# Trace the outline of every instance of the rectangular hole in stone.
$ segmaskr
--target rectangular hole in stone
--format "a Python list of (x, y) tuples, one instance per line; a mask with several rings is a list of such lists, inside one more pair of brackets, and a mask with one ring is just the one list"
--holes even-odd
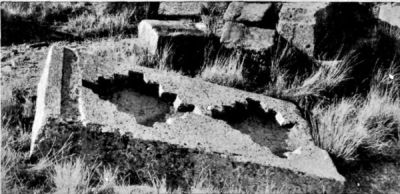
[(278, 124), (275, 118), (275, 111), (270, 111), (266, 112), (261, 108), (260, 103), (252, 100), (248, 99), (247, 103), (241, 103), (237, 102), (232, 106), (225, 106), (220, 110), (212, 109), (212, 117), (218, 119), (224, 120), (235, 129), (239, 130), (241, 133), (248, 134), (254, 142), (262, 146), (269, 148), (271, 152), (280, 157), (285, 157), (283, 154), (288, 151), (290, 151), (287, 143), (289, 130), (288, 127), (283, 127)]
[(156, 122), (165, 122), (167, 116), (174, 112), (172, 104), (177, 95), (169, 94), (167, 98), (163, 96), (159, 97), (159, 85), (156, 83), (147, 83), (143, 80), (143, 76), (138, 76), (130, 72), (129, 75), (115, 75), (111, 79), (99, 78), (96, 83), (89, 82), (84, 80), (83, 82), (83, 86), (90, 89), (95, 93), (98, 94), (101, 99), (109, 101), (116, 105), (118, 110), (119, 111), (127, 113), (133, 116), (137, 123), (146, 126), (152, 126)]

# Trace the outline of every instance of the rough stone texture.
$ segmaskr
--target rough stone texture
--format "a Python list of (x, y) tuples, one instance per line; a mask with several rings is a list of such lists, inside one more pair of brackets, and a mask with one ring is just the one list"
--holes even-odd
[(166, 62), (168, 66), (177, 71), (181, 71), (189, 75), (194, 76), (199, 71), (203, 64), (205, 47), (210, 44), (218, 43), (218, 39), (208, 36), (205, 25), (201, 23), (195, 23), (188, 21), (176, 21), (146, 20), (142, 20), (138, 27), (138, 35), (141, 47), (152, 55), (164, 56), (162, 55), (167, 52), (167, 56)]
[(31, 153), (32, 153), (37, 136), (48, 118), (56, 118), (58, 117), (64, 120), (71, 121), (75, 121), (81, 119), (80, 99), (81, 79), (81, 74), (77, 56), (75, 52), (68, 48), (60, 48), (52, 45), (49, 50), (45, 64), (38, 86), (37, 92), (36, 111), (34, 121), (32, 128), (31, 147)]
[[(198, 149), (192, 149), (184, 145), (171, 144), (164, 141), (156, 141), (137, 138), (128, 132), (120, 134), (117, 130), (110, 132), (105, 132), (102, 125), (89, 124), (84, 126), (78, 123), (65, 123), (54, 120), (50, 120), (43, 131), (38, 147), (46, 153), (54, 152), (68, 143), (72, 146), (65, 148), (61, 154), (65, 156), (84, 156), (85, 162), (91, 164), (102, 160), (102, 167), (118, 166), (118, 176), (126, 179), (132, 184), (143, 184), (143, 181), (149, 182), (154, 176), (161, 177), (167, 176), (167, 185), (169, 176), (175, 185), (179, 185), (183, 188), (194, 179), (199, 178), (193, 175), (205, 172), (211, 172), (207, 180), (212, 183), (211, 187), (220, 188), (222, 180), (227, 183), (232, 183), (236, 186), (248, 192), (263, 191), (263, 188), (271, 183), (287, 193), (340, 193), (343, 187), (342, 182), (333, 179), (314, 176), (303, 172), (263, 163), (240, 162), (239, 156), (225, 154)], [(304, 160), (300, 155), (305, 154), (309, 157), (314, 157), (321, 162), (329, 163), (329, 156), (324, 152), (308, 154), (313, 151), (306, 148), (296, 152), (292, 163), (300, 162), (309, 165), (311, 161)], [(197, 134), (204, 131), (196, 132), (199, 128), (191, 131), (192, 126), (185, 124), (188, 135), (192, 132)], [(148, 172), (149, 165), (154, 174), (149, 177)], [(215, 128), (208, 128), (208, 131), (215, 130)], [(271, 158), (263, 158), (269, 162)], [(230, 191), (224, 190), (220, 192), (226, 193)], [(233, 139), (240, 143), (240, 139)], [(191, 146), (193, 140), (189, 140)], [(174, 140), (179, 138), (173, 136)], [(283, 159), (279, 162), (285, 163)], [(193, 118), (187, 115), (188, 119)]]
[(279, 15), (279, 21), (277, 27), (278, 33), (290, 42), (300, 49), (306, 52), (309, 56), (313, 56), (314, 52), (315, 44), (315, 26), (317, 22), (316, 13), (321, 10), (327, 7), (329, 4), (327, 1), (322, 3), (283, 3)]
[(275, 32), (274, 30), (266, 29), (255, 27), (248, 27), (244, 24), (231, 22), (226, 22), (224, 25), (220, 41), (225, 44), (229, 48), (242, 48), (246, 50), (250, 50), (256, 52), (266, 50), (272, 46), (274, 42)]
[[(168, 73), (133, 65), (121, 66), (117, 68), (109, 64), (87, 64), (83, 66), (81, 91), (79, 94), (81, 111), (77, 117), (82, 118), (83, 128), (77, 129), (67, 124), (62, 127), (50, 123), (54, 119), (60, 118), (58, 112), (44, 119), (49, 123), (37, 142), (34, 138), (32, 143), (38, 143), (41, 151), (49, 149), (50, 141), (64, 142), (58, 138), (66, 140), (72, 135), (71, 139), (77, 141), (74, 150), (89, 157), (93, 156), (125, 162), (132, 160), (121, 156), (108, 156), (107, 154), (129, 153), (134, 151), (132, 147), (127, 145), (138, 141), (146, 144), (153, 142), (161, 142), (169, 151), (186, 149), (193, 150), (196, 156), (208, 153), (218, 156), (227, 156), (231, 162), (240, 163), (247, 163), (245, 168), (249, 171), (254, 168), (264, 169), (261, 175), (261, 180), (269, 179), (277, 183), (283, 181), (298, 191), (310, 193), (337, 193), (343, 189), (344, 178), (339, 175), (328, 154), (314, 145), (311, 139), (307, 122), (303, 119), (295, 105), (291, 103), (269, 97), (209, 83), (196, 78), (190, 78), (174, 73)], [(70, 89), (56, 83), (65, 82), (63, 76), (53, 77), (52, 82), (45, 82), (49, 88)], [(263, 137), (264, 145), (254, 137), (272, 134), (276, 134), (279, 141)], [(50, 105), (56, 107), (62, 105), (63, 96), (56, 96)], [(51, 49), (49, 59), (59, 59), (62, 52)], [(59, 66), (66, 66), (59, 60), (49, 60), (48, 67)], [(86, 130), (84, 126), (99, 126), (97, 130)], [(107, 137), (117, 129), (123, 136), (115, 135)], [(80, 71), (67, 71), (79, 75)], [(248, 113), (255, 113), (259, 120)], [(45, 98), (53, 94), (45, 93)], [(80, 76), (72, 75), (70, 79)], [(46, 109), (52, 108), (45, 104)], [(53, 128), (59, 131), (52, 131)], [(135, 107), (126, 107), (130, 105)]]
[(195, 16), (199, 17), (201, 15), (201, 11), (203, 6), (203, 2), (161, 2), (158, 9), (158, 14), (162, 16), (177, 16), (184, 17), (191, 16)]
[(388, 23), (392, 25), (396, 26), (400, 28), (400, 3), (386, 3), (388, 4), (383, 4), (379, 6), (379, 12), (378, 17), (379, 19)]
[(170, 42), (175, 37), (185, 37), (194, 39), (197, 38), (203, 39), (206, 35), (204, 31), (205, 30), (202, 26), (196, 25), (197, 24), (192, 22), (186, 21), (173, 21), (151, 20), (142, 20), (138, 26), (138, 36), (141, 42), (143, 47), (147, 49), (151, 54), (156, 54), (157, 50), (164, 46), (162, 42), (165, 39), (169, 39)]
[(272, 5), (272, 3), (255, 3), (237, 2), (233, 2), (229, 4), (229, 6), (224, 15), (224, 20), (228, 21), (245, 22), (262, 22), (267, 13), (270, 9)]
[[(136, 72), (142, 72), (143, 75), (133, 72), (125, 78), (132, 81), (136, 78), (136, 83), (140, 83), (139, 79), (143, 79), (144, 83), (157, 84), (159, 86), (153, 86), (155, 91), (148, 91), (156, 97), (169, 100), (167, 101), (176, 112), (194, 112), (184, 114), (181, 116), (173, 116), (167, 119), (166, 123), (155, 123), (152, 128), (140, 129), (144, 126), (135, 125), (135, 122), (124, 119), (118, 120), (124, 116), (115, 113), (119, 109), (114, 105), (107, 101), (103, 101), (96, 96), (92, 89), (86, 88), (84, 90), (87, 99), (101, 104), (87, 104), (87, 111), (97, 113), (111, 119), (91, 117), (95, 123), (100, 123), (106, 126), (113, 126), (123, 131), (129, 131), (135, 137), (142, 139), (165, 141), (191, 148), (201, 149), (212, 152), (223, 153), (229, 155), (234, 155), (238, 161), (249, 162), (249, 161), (264, 164), (268, 161), (273, 165), (275, 159), (279, 160), (276, 164), (281, 163), (279, 157), (273, 156), (271, 161), (271, 151), (253, 141), (251, 137), (243, 134), (237, 130), (233, 130), (231, 126), (224, 122), (209, 118), (215, 116), (215, 112), (224, 112), (223, 109), (227, 107), (234, 108), (239, 103), (245, 105), (249, 105), (249, 100), (257, 102), (266, 113), (271, 110), (275, 112), (275, 120), (281, 126), (287, 126), (293, 124), (289, 129), (287, 140), (289, 146), (292, 151), (300, 146), (303, 149), (309, 147), (317, 153), (324, 152), (312, 145), (310, 137), (307, 133), (307, 123), (300, 117), (296, 107), (292, 104), (268, 97), (254, 94), (205, 82), (199, 79), (192, 79), (181, 76), (177, 74), (169, 74), (155, 71), (155, 70), (135, 66), (131, 69)], [(309, 165), (311, 161), (302, 161), (311, 152), (305, 151), (300, 151), (305, 154), (299, 158), (296, 154), (290, 156), (296, 156), (292, 162), (287, 163), (291, 168), (306, 169), (314, 172), (319, 171), (316, 167), (321, 164), (321, 172), (335, 172), (328, 169), (333, 168), (333, 164), (327, 169), (322, 170), (323, 166), (331, 162), (324, 161), (318, 164), (316, 158), (310, 159), (317, 163), (314, 165)], [(87, 74), (83, 78), (89, 82), (98, 83), (97, 78)], [(111, 80), (112, 75), (102, 74)], [(135, 130), (129, 130), (134, 126)], [(93, 73), (92, 69), (87, 71)], [(103, 107), (111, 107), (106, 109)]]
[(229, 2), (204, 2), (204, 6), (203, 13), (201, 17), (201, 21), (206, 25), (208, 30), (214, 35), (218, 37), (221, 37), (223, 25), (224, 25), (223, 14), (224, 16), (225, 11), (228, 7), (229, 6)]
[(277, 27), (278, 33), (292, 44), (307, 54), (311, 57), (321, 58), (323, 60), (331, 60), (336, 58), (341, 59), (347, 53), (367, 40), (373, 38), (374, 34), (373, 30), (375, 26), (375, 21), (372, 9), (369, 4), (357, 3), (356, 2), (343, 4), (344, 3), (328, 3), (330, 2), (316, 3), (283, 3), (279, 15), (279, 21)]

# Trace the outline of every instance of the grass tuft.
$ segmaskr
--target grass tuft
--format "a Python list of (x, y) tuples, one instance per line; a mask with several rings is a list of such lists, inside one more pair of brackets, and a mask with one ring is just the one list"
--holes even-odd
[(61, 28), (68, 33), (74, 34), (80, 37), (90, 37), (111, 36), (123, 34), (131, 32), (134, 30), (134, 26), (129, 23), (129, 19), (134, 12), (127, 10), (121, 12), (114, 15), (110, 14), (103, 15), (99, 13), (97, 14), (86, 13), (70, 19), (66, 25)]
[(89, 169), (85, 165), (82, 159), (78, 158), (74, 161), (65, 162), (59, 163), (54, 165), (54, 172), (53, 179), (55, 186), (55, 193), (85, 193), (89, 187), (89, 182), (91, 177), (91, 173)]
[[(354, 97), (346, 99), (342, 99), (335, 103), (326, 107), (318, 106), (312, 111), (316, 121), (313, 133), (314, 141), (322, 148), (326, 150), (337, 158), (347, 161), (353, 161), (360, 158), (383, 157), (392, 156), (399, 148), (400, 104), (400, 100), (398, 95), (393, 88), (382, 89), (379, 85), (373, 85), (366, 98)], [(377, 74), (377, 78), (383, 74)]]
[(202, 70), (199, 76), (203, 79), (207, 81), (221, 85), (232, 87), (239, 87), (245, 85), (245, 80), (242, 74), (243, 68), (243, 60), (237, 54), (233, 54), (229, 56), (218, 55), (215, 59), (211, 61), (211, 64), (206, 64)]

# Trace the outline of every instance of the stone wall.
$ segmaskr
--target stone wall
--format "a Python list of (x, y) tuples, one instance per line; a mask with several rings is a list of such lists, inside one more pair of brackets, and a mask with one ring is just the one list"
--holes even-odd
[[(158, 7), (158, 18), (162, 20), (188, 20), (205, 23), (209, 31), (219, 38), (221, 43), (230, 48), (239, 48), (256, 52), (270, 49), (274, 44), (278, 44), (276, 40), (278, 36), (283, 38), (289, 43), (310, 57), (320, 60), (326, 60), (339, 59), (342, 57), (341, 53), (347, 53), (362, 43), (375, 37), (378, 29), (378, 31), (383, 30), (378, 26), (382, 22), (387, 23), (396, 32), (399, 27), (399, 3), (332, 3), (328, 2), (318, 3), (296, 3), (287, 2), (283, 3), (253, 2), (230, 2), (218, 3), (196, 2), (177, 2), (173, 3), (163, 2)], [(210, 21), (213, 21), (214, 25), (211, 28)]]

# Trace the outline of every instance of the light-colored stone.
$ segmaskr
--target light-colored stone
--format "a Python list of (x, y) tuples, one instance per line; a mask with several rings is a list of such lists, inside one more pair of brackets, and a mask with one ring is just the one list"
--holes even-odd
[(159, 6), (158, 13), (159, 15), (168, 16), (179, 16), (183, 17), (188, 16), (200, 16), (202, 7), (202, 2), (161, 2)]
[(237, 2), (233, 2), (229, 4), (229, 6), (224, 15), (224, 20), (228, 21), (243, 22), (262, 22), (267, 12), (268, 12), (272, 5), (271, 3), (257, 3)]
[(388, 23), (392, 25), (396, 26), (400, 28), (400, 3), (387, 3), (379, 6), (379, 12), (378, 17), (379, 19)]
[(77, 54), (71, 49), (63, 47), (51, 46), (49, 50), (42, 74), (37, 89), (36, 111), (32, 129), (30, 154), (32, 154), (38, 134), (48, 118), (60, 118), (67, 121), (80, 121), (83, 117), (80, 103), (81, 91), (81, 78), (82, 74), (80, 68)]
[(256, 51), (256, 52), (265, 50), (269, 48), (273, 45), (275, 34), (275, 30), (266, 29), (255, 27), (248, 27), (244, 24), (232, 22), (226, 22), (224, 25), (220, 41), (225, 44), (229, 48), (242, 48), (247, 50)]
[(141, 42), (141, 46), (147, 50), (152, 54), (156, 54), (157, 50), (166, 45), (161, 44), (162, 39), (167, 39), (172, 42), (174, 37), (180, 37), (184, 36), (196, 39), (196, 37), (203, 38), (207, 35), (205, 34), (203, 25), (197, 25), (195, 23), (188, 21), (173, 21), (151, 20), (142, 20), (138, 26), (138, 36)]
[[(233, 157), (237, 161), (254, 163), (297, 171), (303, 173), (308, 177), (316, 176), (321, 180), (334, 180), (340, 187), (334, 186), (319, 182), (329, 191), (334, 187), (340, 190), (343, 185), (344, 178), (338, 174), (328, 154), (324, 151), (314, 146), (308, 133), (308, 124), (300, 115), (297, 109), (293, 104), (269, 97), (209, 83), (196, 78), (188, 78), (175, 73), (167, 73), (138, 66), (132, 66), (129, 74), (125, 72), (126, 79), (140, 85), (144, 83), (152, 84), (157, 83), (158, 87), (154, 86), (154, 98), (160, 98), (167, 94), (175, 94), (168, 103), (173, 110), (165, 121), (155, 122), (152, 128), (137, 124), (131, 116), (118, 110), (118, 106), (108, 101), (100, 99), (90, 88), (84, 88), (85, 108), (90, 123), (99, 123), (105, 126), (104, 130), (111, 130), (115, 128), (130, 134), (135, 138), (150, 140), (162, 141), (194, 149), (204, 150), (208, 152), (219, 153)], [(289, 150), (294, 151), (290, 158), (284, 159), (278, 157), (269, 150), (254, 141), (251, 136), (244, 134), (238, 130), (242, 126), (234, 125), (229, 125), (225, 122), (214, 118), (215, 111), (223, 111), (225, 107), (236, 107), (238, 102), (246, 106), (250, 101), (256, 101), (265, 112), (272, 111), (276, 112), (274, 120), (282, 126), (294, 124), (288, 132), (286, 142), (291, 145)], [(180, 108), (193, 104), (192, 111), (183, 114), (176, 114)], [(95, 83), (101, 83), (91, 74), (85, 74), (83, 79)], [(113, 72), (101, 75), (113, 81)], [(250, 125), (246, 124), (250, 129), (257, 130)], [(295, 150), (301, 148), (301, 153)], [(91, 113), (99, 114), (93, 116)], [(315, 187), (310, 185), (309, 189)]]
[[(293, 186), (299, 191), (310, 193), (336, 193), (342, 190), (345, 179), (338, 173), (327, 152), (315, 146), (311, 139), (308, 123), (301, 117), (298, 109), (294, 104), (263, 95), (243, 91), (206, 82), (198, 78), (190, 78), (174, 73), (169, 73), (133, 65), (117, 68), (112, 64), (84, 64), (81, 77), (83, 81), (79, 87), (80, 111), (71, 113), (86, 115), (80, 122), (101, 126), (102, 133), (118, 130), (122, 134), (126, 134), (132, 139), (155, 142), (161, 142), (189, 149), (200, 150), (208, 153), (226, 156), (239, 163), (246, 163), (266, 167), (268, 176), (274, 176), (273, 181), (286, 180), (285, 184)], [(58, 89), (57, 95), (46, 93), (38, 93), (41, 100), (51, 97), (51, 104), (38, 99), (41, 106), (38, 110), (48, 110), (54, 107), (60, 107), (52, 114), (48, 114), (44, 117), (37, 114), (35, 119), (41, 119), (44, 123), (49, 120), (60, 118), (60, 110), (70, 110), (62, 108), (63, 90), (70, 91), (70, 87), (63, 87), (65, 77), (60, 71), (65, 65), (60, 59), (68, 54), (52, 47), (49, 53), (48, 62), (43, 74), (50, 78), (44, 79), (38, 89), (45, 88)], [(280, 157), (276, 151), (280, 149), (291, 152), (287, 158)], [(50, 69), (55, 67), (59, 74), (49, 74)], [(233, 115), (239, 116), (240, 120), (229, 121)], [(263, 141), (256, 140), (261, 136), (265, 137)], [(250, 115), (257, 112), (256, 117)], [(268, 134), (274, 138), (264, 136)], [(46, 128), (51, 131), (51, 126)], [(153, 122), (141, 122), (150, 120)]]
[(314, 28), (317, 22), (316, 13), (321, 10), (327, 7), (330, 4), (327, 2), (316, 3), (283, 3), (279, 15), (279, 21), (277, 27), (278, 33), (292, 44), (305, 52), (310, 56), (314, 56), (315, 40), (315, 30)]

